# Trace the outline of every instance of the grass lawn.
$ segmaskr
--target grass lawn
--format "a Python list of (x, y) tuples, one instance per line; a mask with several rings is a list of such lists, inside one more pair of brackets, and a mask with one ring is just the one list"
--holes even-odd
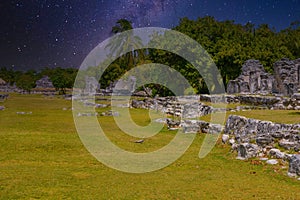
[[(150, 199), (300, 199), (300, 181), (286, 177), (286, 169), (281, 169), (281, 166), (270, 166), (262, 162), (244, 161), (235, 160), (236, 155), (230, 152), (230, 147), (218, 143), (208, 156), (199, 160), (198, 155), (204, 135), (198, 135), (188, 150), (179, 160), (167, 167), (158, 171), (144, 174), (130, 174), (117, 171), (109, 168), (99, 162), (85, 149), (78, 136), (73, 121), (71, 107), (71, 102), (57, 97), (45, 97), (38, 95), (15, 95), (10, 96), (8, 100), (0, 104), (6, 107), (5, 111), (0, 111), (0, 199)], [(174, 132), (163, 129), (161, 133), (145, 140), (143, 144), (133, 143), (134, 138), (121, 132), (116, 125), (112, 117), (99, 117), (99, 121), (111, 140), (120, 147), (134, 152), (148, 152), (166, 145), (174, 136)], [(292, 123), (299, 122), (300, 114), (294, 111), (246, 111), (233, 113), (255, 118), (281, 122)], [(133, 109), (131, 113), (135, 121), (142, 125), (148, 123), (147, 110)], [(32, 114), (19, 115), (15, 112), (32, 112)], [(107, 109), (98, 109), (102, 112)]]
[[(300, 111), (292, 110), (245, 110), (247, 111), (230, 112), (230, 111), (226, 113), (226, 120), (229, 115), (239, 115), (244, 116), (248, 118), (252, 118), (261, 120), (266, 121), (270, 121), (278, 123), (284, 123), (289, 124), (300, 123)], [(217, 122), (221, 121), (223, 114), (215, 113), (214, 112), (214, 116)], [(207, 115), (202, 117), (199, 119), (206, 121), (210, 121), (211, 117), (211, 115)]]

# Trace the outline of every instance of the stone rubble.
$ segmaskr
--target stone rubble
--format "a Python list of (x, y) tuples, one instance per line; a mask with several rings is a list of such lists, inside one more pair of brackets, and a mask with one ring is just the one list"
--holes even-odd
[(289, 171), (287, 171), (291, 174), (297, 175), (300, 176), (300, 154), (295, 154), (297, 155), (293, 155), (290, 159), (289, 166)]
[(267, 159), (266, 163), (271, 165), (275, 165), (278, 164), (278, 160), (272, 159), (268, 160)]
[[(237, 159), (247, 159), (255, 157), (263, 158), (268, 157), (274, 158), (266, 161), (269, 164), (277, 164), (279, 159), (285, 162), (289, 162), (289, 176), (300, 176), (300, 123), (296, 124), (283, 124), (260, 120), (247, 118), (242, 116), (230, 115), (227, 120), (225, 125), (224, 132), (222, 139), (225, 134), (226, 138), (226, 143), (228, 143), (232, 146), (232, 150), (238, 153)], [(278, 146), (285, 150), (283, 151), (277, 149)], [(296, 152), (293, 154), (289, 154), (289, 152)]]
[(174, 97), (159, 97), (161, 98), (150, 99), (152, 98), (147, 98), (143, 100), (139, 100), (133, 99), (131, 102), (131, 107), (134, 108), (139, 108), (155, 110), (170, 115), (184, 118), (189, 119), (191, 119), (199, 117), (210, 114), (211, 112), (215, 112), (220, 110), (214, 110), (214, 108), (212, 107), (199, 102), (194, 102), (188, 103), (183, 101), (183, 99), (178, 100)]

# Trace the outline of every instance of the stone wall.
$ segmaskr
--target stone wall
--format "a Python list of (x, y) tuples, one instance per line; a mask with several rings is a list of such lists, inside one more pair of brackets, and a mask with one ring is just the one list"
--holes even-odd
[[(268, 121), (264, 121), (255, 119), (249, 119), (245, 117), (240, 116), (230, 115), (227, 120), (224, 130), (224, 134), (222, 138), (227, 138), (223, 141), (224, 143), (228, 142), (232, 145), (232, 149), (238, 151), (238, 159), (246, 159), (254, 157), (258, 157), (263, 160), (268, 160), (271, 156), (271, 158), (280, 159), (284, 162), (289, 162), (289, 176), (300, 176), (300, 124), (284, 124), (276, 123)], [(278, 161), (273, 159), (270, 163), (276, 164)], [(290, 154), (290, 152), (294, 152), (294, 154)], [(280, 146), (281, 150), (277, 148)]]
[(198, 120), (182, 120), (181, 123), (181, 125), (183, 133), (201, 133), (214, 134), (218, 134), (222, 132), (224, 128), (222, 125), (209, 123), (204, 121)]
[(238, 103), (252, 106), (256, 106), (265, 107), (266, 109), (279, 110), (300, 110), (300, 93), (298, 92), (299, 93), (294, 93), (291, 97), (277, 96), (252, 95), (241, 94), (235, 95), (200, 95), (200, 101), (215, 102), (234, 103)]
[(212, 107), (191, 99), (190, 100), (189, 98), (190, 102), (184, 101), (186, 100), (182, 98), (184, 97), (179, 98), (173, 97), (169, 97), (161, 98), (163, 97), (159, 98), (151, 99), (153, 98), (147, 98), (143, 100), (137, 100), (133, 99), (131, 102), (131, 107), (136, 108), (150, 109), (160, 111), (167, 114), (171, 115), (188, 119), (197, 118), (211, 113), (217, 111), (217, 108), (215, 111), (213, 107)]

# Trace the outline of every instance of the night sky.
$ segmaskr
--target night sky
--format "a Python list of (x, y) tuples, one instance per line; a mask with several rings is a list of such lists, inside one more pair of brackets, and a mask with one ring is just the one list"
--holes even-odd
[(194, 19), (208, 15), (213, 16), (218, 20), (233, 20), (237, 23), (245, 24), (249, 21), (257, 25), (266, 23), (273, 27), (278, 31), (288, 27), (292, 21), (300, 20), (300, 0), (233, 0), (229, 1), (213, 0), (96, 0), (88, 0), (84, 1), (76, 0), (31, 0), (15, 1), (3, 0), (0, 4), (0, 21), (1, 25), (0, 34), (0, 67), (14, 68), (19, 70), (34, 69), (41, 69), (45, 67), (79, 67), (83, 60), (92, 49), (111, 35), (111, 27), (115, 25), (116, 21), (121, 18), (125, 18), (133, 22), (134, 27), (142, 27), (153, 26), (158, 27), (171, 28), (178, 25), (179, 19), (183, 17)]

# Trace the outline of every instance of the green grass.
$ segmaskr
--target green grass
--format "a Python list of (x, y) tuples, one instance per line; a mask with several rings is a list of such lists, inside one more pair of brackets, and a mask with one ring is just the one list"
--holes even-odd
[[(231, 112), (230, 111), (226, 112), (226, 120), (229, 115), (239, 115), (244, 116), (248, 118), (252, 118), (261, 120), (266, 121), (270, 121), (278, 123), (284, 123), (289, 124), (300, 123), (300, 111), (292, 110), (247, 110), (249, 111), (245, 111)], [(223, 114), (218, 113), (214, 113), (214, 118), (215, 116), (216, 121), (222, 123), (222, 120)], [(202, 120), (206, 121), (210, 121), (211, 119), (211, 115), (207, 115), (200, 118)]]
[[(235, 160), (235, 154), (230, 153), (229, 147), (218, 143), (209, 155), (203, 159), (199, 159), (198, 154), (205, 135), (198, 135), (191, 146), (181, 158), (166, 168), (154, 172), (143, 174), (128, 174), (111, 169), (98, 162), (83, 146), (76, 132), (72, 117), (72, 112), (62, 108), (70, 108), (72, 103), (61, 98), (48, 98), (38, 95), (11, 95), (9, 99), (0, 105), (5, 105), (6, 109), (0, 112), (0, 199), (300, 199), (300, 181), (286, 177), (286, 169), (281, 171), (280, 166), (270, 166), (263, 163), (254, 164), (250, 161), (243, 161)], [(115, 124), (112, 117), (99, 117), (99, 121), (109, 137), (114, 143), (127, 150), (138, 152), (148, 152), (163, 146), (174, 137), (174, 132), (167, 131), (165, 127), (160, 134), (145, 140), (144, 144), (137, 144), (133, 142), (136, 138), (131, 137), (121, 132)], [(248, 111), (234, 114), (246, 114), (255, 118), (266, 118), (272, 115), (270, 119), (294, 122), (299, 122), (299, 115), (292, 113), (296, 111)], [(141, 125), (146, 125), (149, 121), (147, 110), (133, 109), (131, 113), (135, 121)], [(32, 112), (32, 115), (16, 115), (17, 111)], [(107, 110), (108, 108), (99, 111)]]

